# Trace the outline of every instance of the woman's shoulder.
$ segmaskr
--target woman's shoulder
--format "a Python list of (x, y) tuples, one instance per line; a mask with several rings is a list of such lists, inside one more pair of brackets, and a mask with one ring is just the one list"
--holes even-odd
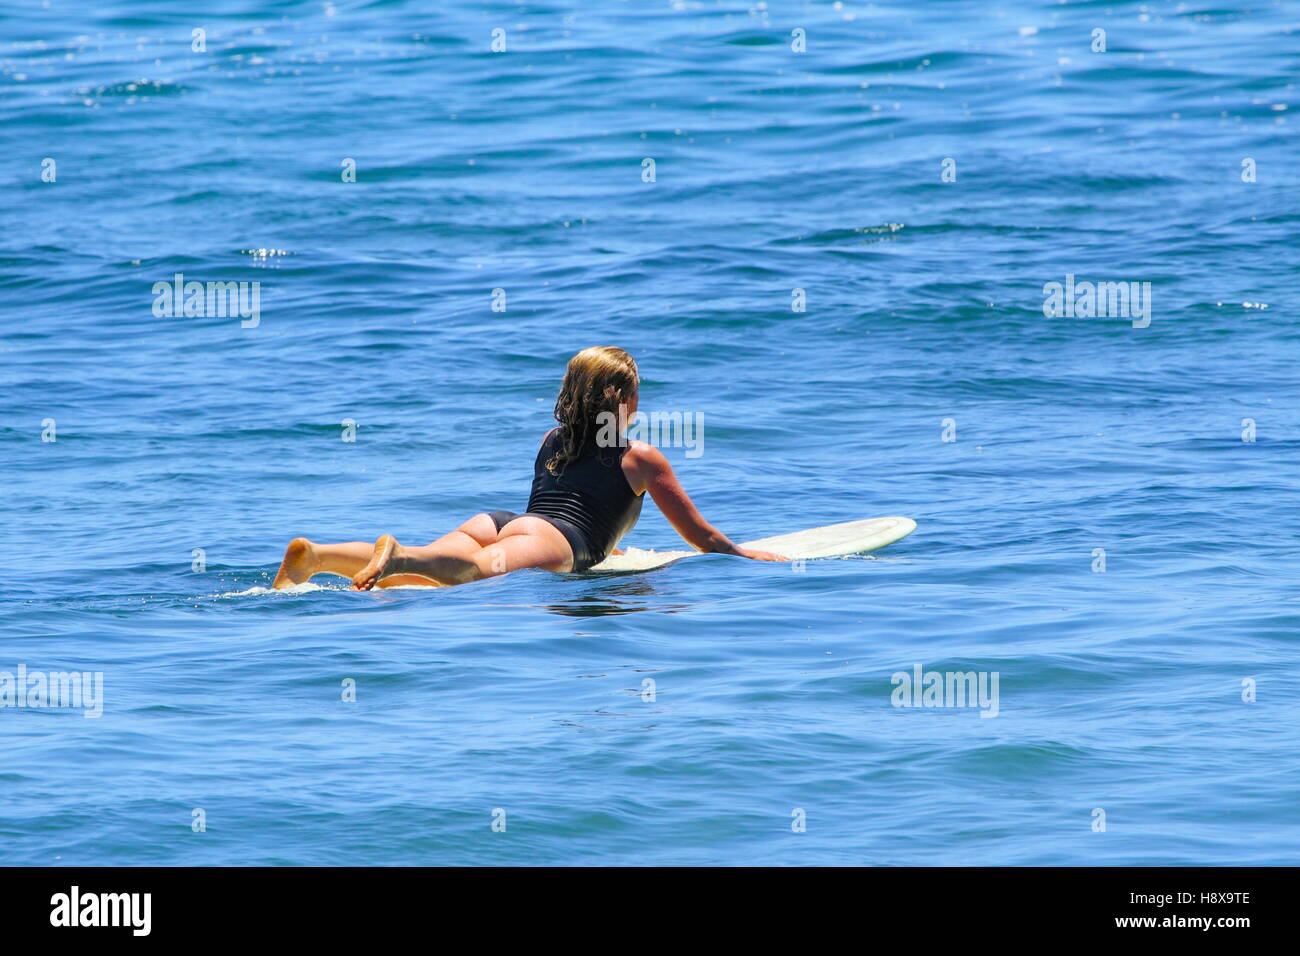
[(629, 440), (624, 451), (624, 460), (630, 459), (634, 462), (645, 462), (654, 461), (662, 457), (662, 453), (653, 445), (639, 440)]

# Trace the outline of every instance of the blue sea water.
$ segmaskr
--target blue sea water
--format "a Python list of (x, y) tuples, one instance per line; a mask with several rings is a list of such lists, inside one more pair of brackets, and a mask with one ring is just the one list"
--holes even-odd
[[(0, 843), (5, 864), (1086, 864), (1290, 864), (1300, 855), (1300, 593), (1297, 80), (1300, 4), (1273, 2), (453, 2), (74, 2), (0, 3), (0, 430), (6, 505), (0, 531), (0, 670), (103, 672), (102, 716), (74, 708), (0, 707)], [(447, 590), (266, 590), (288, 539), (429, 541), (480, 510), (524, 508), (532, 464), (568, 356), (590, 344), (621, 344), (641, 363), (643, 408), (705, 415), (704, 454), (665, 449), (703, 513), (738, 540), (871, 516), (910, 515), (918, 531), (875, 555), (789, 567), (709, 554), (651, 572), (607, 577), (526, 572)], [(968, 707), (896, 708), (893, 675), (917, 668), (999, 675), (998, 716)], [(155, 315), (154, 283), (189, 280), (260, 282), (258, 318)], [(1149, 281), (1151, 319), (1044, 315), (1045, 284)], [(650, 504), (627, 545), (681, 547)]]

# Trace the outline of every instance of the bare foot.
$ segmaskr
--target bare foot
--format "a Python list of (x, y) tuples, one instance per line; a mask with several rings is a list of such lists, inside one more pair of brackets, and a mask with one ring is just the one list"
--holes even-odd
[(375, 542), (373, 554), (369, 562), (363, 569), (353, 576), (353, 590), (365, 591), (372, 589), (387, 574), (397, 570), (395, 567), (390, 570), (395, 558), (399, 558), (402, 550), (398, 543), (392, 535), (384, 534)]
[(306, 582), (318, 569), (318, 562), (313, 543), (305, 538), (299, 537), (292, 540), (288, 546), (281, 564), (273, 583), (273, 588), (282, 589)]

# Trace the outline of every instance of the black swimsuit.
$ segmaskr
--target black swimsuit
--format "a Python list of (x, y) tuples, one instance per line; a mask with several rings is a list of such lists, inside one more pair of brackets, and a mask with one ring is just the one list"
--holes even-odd
[[(573, 549), (573, 572), (584, 571), (604, 560), (619, 541), (637, 523), (644, 496), (634, 494), (621, 468), (626, 446), (613, 449), (590, 448), (568, 463), (558, 476), (546, 469), (546, 462), (554, 455), (558, 445), (558, 428), (546, 435), (536, 459), (531, 493), (526, 514), (546, 520), (562, 533)], [(490, 512), (498, 531), (519, 515), (508, 511)]]

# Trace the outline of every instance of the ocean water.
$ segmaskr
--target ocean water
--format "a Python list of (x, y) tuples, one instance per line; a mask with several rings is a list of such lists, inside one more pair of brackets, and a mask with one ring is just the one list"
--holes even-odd
[[(0, 533), (0, 671), (102, 673), (102, 707), (0, 707), (0, 844), (7, 864), (773, 864), (1289, 864), (1300, 854), (1300, 593), (1297, 81), (1300, 5), (1268, 2), (1086, 3), (374, 2), (50, 3), (0, 3), (0, 440), (6, 498)], [(876, 555), (787, 566), (702, 555), (653, 572), (606, 577), (529, 571), (453, 589), (347, 592), (340, 578), (284, 594), (265, 590), (289, 539), (429, 541), (480, 510), (521, 509), (566, 358), (590, 344), (621, 344), (641, 363), (644, 409), (704, 416), (703, 449), (664, 448), (703, 513), (737, 540), (869, 516), (909, 515), (919, 529)], [(896, 707), (894, 675), (917, 669), (998, 675), (997, 716), (991, 707)], [(155, 315), (154, 283), (259, 282), (257, 316)], [(1136, 283), (1146, 315), (1044, 315), (1045, 285), (1073, 281)], [(650, 503), (627, 545), (681, 546)]]

